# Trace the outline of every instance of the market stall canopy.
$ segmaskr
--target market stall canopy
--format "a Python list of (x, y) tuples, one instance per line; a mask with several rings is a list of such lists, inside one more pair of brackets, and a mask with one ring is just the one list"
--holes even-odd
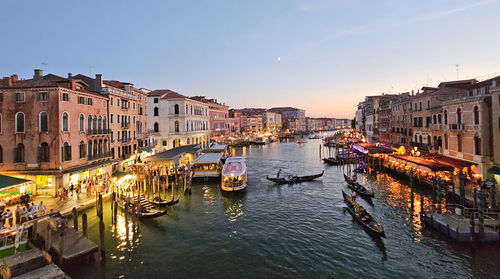
[(151, 153), (152, 151), (152, 149), (147, 147), (145, 147), (140, 151), (142, 152), (146, 152)]
[(225, 152), (227, 150), (228, 146), (224, 144), (217, 144), (209, 147), (209, 152)]
[(388, 159), (394, 159), (398, 162), (403, 163), (416, 168), (420, 168), (424, 170), (429, 172), (444, 171), (452, 171), (455, 169), (451, 166), (440, 163), (435, 160), (427, 158), (422, 157), (418, 157), (406, 155), (391, 155)]
[(142, 160), (146, 162), (159, 161), (175, 161), (177, 162), (180, 157), (185, 154), (191, 154), (195, 155), (195, 156), (201, 152), (201, 147), (199, 144), (187, 145), (181, 146), (164, 151), (148, 157)]
[(492, 174), (500, 175), (500, 166), (494, 166), (487, 171)]
[(31, 182), (33, 181), (25, 179), (24, 179), (8, 176), (4, 175), (0, 175), (0, 189), (8, 188), (16, 186), (24, 183)]
[(204, 153), (196, 158), (193, 163), (194, 164), (205, 164), (216, 163), (220, 162), (223, 155), (222, 153)]
[(444, 156), (442, 155), (436, 155), (432, 156), (432, 158), (441, 163), (444, 164), (451, 166), (458, 169), (469, 168), (474, 165), (477, 165), (477, 163), (475, 163), (463, 160), (453, 158)]
[(120, 178), (125, 176), (128, 175), (132, 175), (131, 173), (122, 171), (115, 171), (114, 173), (113, 171), (112, 177)]
[(365, 154), (375, 154), (382, 153), (386, 154), (389, 153), (393, 153), (394, 151), (393, 149), (379, 145), (379, 146), (368, 143), (358, 143), (353, 145), (353, 148), (358, 151)]

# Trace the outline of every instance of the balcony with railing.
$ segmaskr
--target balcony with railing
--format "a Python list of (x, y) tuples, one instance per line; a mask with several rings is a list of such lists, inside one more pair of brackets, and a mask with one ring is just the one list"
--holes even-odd
[(90, 161), (102, 159), (110, 157), (113, 157), (112, 152), (102, 152), (104, 153), (93, 154), (89, 154), (88, 156), (88, 160)]
[(441, 124), (430, 124), (429, 126), (431, 130), (443, 130), (445, 127), (445, 125)]
[(105, 135), (110, 133), (111, 132), (110, 129), (87, 129), (87, 135)]
[(127, 143), (131, 142), (132, 139), (130, 138), (122, 138), (118, 141), (122, 143)]
[(465, 130), (465, 124), (461, 123), (456, 123), (458, 124), (449, 124), (448, 127), (450, 130)]

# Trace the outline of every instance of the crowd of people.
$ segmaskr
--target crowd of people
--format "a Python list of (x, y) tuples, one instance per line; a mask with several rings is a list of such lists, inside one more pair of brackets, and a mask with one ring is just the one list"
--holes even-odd
[(14, 226), (14, 217), (15, 219), (15, 224), (20, 224), (38, 217), (45, 215), (46, 211), (45, 205), (43, 203), (41, 200), (38, 206), (32, 202), (30, 206), (29, 202), (17, 206), (13, 213), (9, 208), (5, 209), (0, 209), (0, 229)]
[(106, 175), (106, 177), (100, 176), (94, 176), (91, 178), (84, 178), (79, 180), (75, 183), (70, 182), (69, 187), (67, 188), (60, 186), (57, 194), (60, 200), (66, 201), (70, 195), (71, 197), (76, 196), (76, 199), (80, 199), (80, 194), (82, 193), (82, 189), (85, 189), (86, 197), (91, 197), (89, 196), (95, 195), (96, 191), (103, 193), (108, 193), (109, 189), (109, 175)]

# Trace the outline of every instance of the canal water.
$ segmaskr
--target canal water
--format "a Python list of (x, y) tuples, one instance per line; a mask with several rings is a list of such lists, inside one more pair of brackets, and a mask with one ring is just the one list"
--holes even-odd
[[(410, 190), (408, 186), (387, 175), (359, 175), (357, 179), (375, 190), (375, 197), (371, 205), (359, 197), (358, 199), (384, 227), (388, 239), (381, 240), (370, 236), (356, 223), (345, 209), (341, 191), (346, 188), (343, 177), (346, 167), (325, 166), (319, 158), (320, 140), (308, 140), (307, 144), (279, 143), (232, 150), (233, 155), (246, 155), (249, 172), (249, 185), (243, 193), (221, 193), (218, 184), (193, 183), (192, 195), (181, 195), (181, 201), (164, 216), (152, 220), (138, 221), (127, 220), (119, 210), (116, 226), (111, 224), (110, 204), (106, 202), (104, 214), (106, 229), (105, 243), (107, 258), (105, 263), (71, 268), (69, 272), (73, 278), (326, 278), (496, 278), (500, 275), (500, 245), (461, 245), (448, 241), (437, 232), (421, 229), (418, 213), (420, 208), (420, 194), (425, 196), (424, 206), (428, 208), (430, 194), (423, 189), (416, 189), (415, 214), (411, 214)], [(265, 179), (266, 175), (275, 175), (280, 167), (285, 174), (306, 175), (325, 171), (324, 176), (317, 181), (293, 185), (275, 185)], [(89, 237), (98, 244), (98, 221), (94, 210), (89, 210)]]

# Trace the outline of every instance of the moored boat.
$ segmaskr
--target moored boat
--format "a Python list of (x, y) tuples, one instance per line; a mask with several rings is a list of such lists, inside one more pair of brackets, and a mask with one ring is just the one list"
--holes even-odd
[(142, 197), (137, 197), (134, 199), (134, 203), (127, 201), (125, 201), (121, 200), (116, 203), (124, 210), (126, 210), (127, 206), (126, 205), (128, 202), (128, 213), (132, 213), (133, 204), (134, 205), (136, 205), (137, 214), (139, 218), (145, 218), (143, 219), (151, 218), (155, 218), (166, 214), (167, 212), (167, 207), (163, 210), (154, 209), (150, 201), (148, 201), (145, 197), (141, 196)]
[(244, 157), (231, 157), (227, 158), (222, 171), (221, 186), (221, 191), (230, 191), (228, 192), (238, 191), (242, 190), (246, 188), (248, 183), (247, 171), (247, 167), (246, 162)]
[(354, 201), (351, 196), (342, 191), (343, 197), (344, 197), (344, 201), (347, 205), (347, 209), (352, 216), (370, 233), (373, 233), (377, 235), (381, 236), (385, 238), (385, 232), (382, 226), (377, 222), (373, 218), (370, 213), (365, 210), (363, 206)]
[(363, 197), (370, 198), (374, 197), (374, 193), (373, 191), (368, 189), (362, 185), (355, 181), (351, 178), (344, 174), (344, 178), (346, 182), (347, 182), (350, 189), (351, 189)]
[(213, 153), (206, 153), (202, 154), (195, 159), (193, 163), (192, 169), (193, 173), (193, 179), (204, 179), (206, 180), (211, 178), (214, 179), (220, 179), (220, 171), (222, 167), (222, 158), (225, 153), (219, 152), (215, 152)]
[(265, 176), (267, 177), (265, 178), (270, 181), (274, 182), (278, 184), (291, 184), (304, 182), (313, 180), (320, 177), (324, 174), (323, 170), (321, 173), (313, 175), (305, 176), (291, 176), (282, 178)]

